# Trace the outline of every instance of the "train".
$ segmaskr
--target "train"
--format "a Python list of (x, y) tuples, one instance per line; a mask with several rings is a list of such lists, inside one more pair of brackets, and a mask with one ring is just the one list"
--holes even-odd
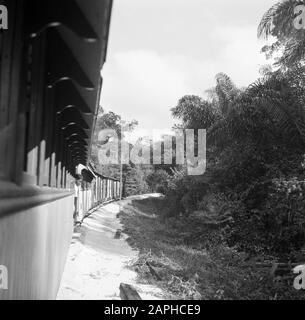
[[(0, 299), (56, 299), (72, 236), (75, 210), (80, 221), (89, 210), (102, 203), (120, 197), (120, 181), (103, 176), (92, 169), (89, 164), (93, 132), (98, 112), (102, 83), (101, 70), (106, 59), (113, 0), (0, 0), (0, 6), (8, 11), (7, 28), (0, 30), (0, 289)], [(78, 169), (80, 165), (83, 169), (82, 187), (79, 198), (75, 196), (75, 184), (79, 176)]]
[(77, 178), (74, 183), (75, 195), (75, 207), (74, 205), (75, 210), (74, 221), (76, 225), (81, 223), (86, 216), (93, 210), (102, 205), (111, 201), (118, 200), (122, 199), (123, 193), (123, 187), (121, 192), (121, 186), (124, 182), (112, 177), (108, 177), (97, 172), (93, 166), (94, 165), (90, 164), (86, 167), (79, 165), (77, 169), (78, 174)]

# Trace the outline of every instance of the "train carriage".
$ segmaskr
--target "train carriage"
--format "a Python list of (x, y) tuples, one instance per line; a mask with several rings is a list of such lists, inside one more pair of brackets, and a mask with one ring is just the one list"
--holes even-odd
[[(64, 267), (73, 229), (74, 195), (74, 183), (78, 164), (88, 168), (92, 133), (94, 128), (102, 83), (100, 72), (106, 59), (106, 55), (112, 4), (112, 0), (0, 0), (0, 5), (6, 6), (8, 13), (8, 30), (0, 30), (0, 262), (8, 271), (8, 290), (0, 290), (0, 299), (55, 299)], [(94, 184), (88, 184), (83, 194), (83, 213), (106, 200), (114, 198), (110, 188), (113, 180), (96, 175)]]

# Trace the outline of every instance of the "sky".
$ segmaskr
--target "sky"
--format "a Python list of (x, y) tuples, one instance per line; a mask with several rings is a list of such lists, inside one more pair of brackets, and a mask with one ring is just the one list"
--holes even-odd
[(265, 42), (257, 39), (257, 27), (263, 14), (277, 1), (273, 0), (114, 0), (108, 47), (107, 60), (102, 71), (104, 81), (101, 96), (101, 106), (107, 111), (112, 111), (122, 116), (124, 120), (138, 119), (140, 129), (170, 129), (174, 123), (170, 110), (177, 105), (179, 99), (185, 95), (193, 94), (204, 97), (205, 91), (215, 85), (215, 77), (217, 73), (223, 72), (229, 75), (237, 86), (247, 86), (258, 78), (260, 66), (267, 63), (264, 56), (259, 52)]

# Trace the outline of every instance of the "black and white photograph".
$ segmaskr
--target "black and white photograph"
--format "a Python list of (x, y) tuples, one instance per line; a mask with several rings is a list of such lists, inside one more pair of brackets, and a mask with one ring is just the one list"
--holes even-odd
[(5, 300), (100, 301), (100, 316), (202, 316), (206, 301), (305, 300), (305, 0), (0, 0), (0, 300)]

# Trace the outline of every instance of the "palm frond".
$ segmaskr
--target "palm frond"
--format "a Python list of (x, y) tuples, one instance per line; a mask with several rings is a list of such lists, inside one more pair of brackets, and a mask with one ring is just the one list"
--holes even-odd
[[(251, 85), (241, 94), (235, 99), (229, 111), (224, 115), (222, 119), (214, 124), (208, 132), (208, 142), (215, 145), (220, 148), (237, 141), (252, 141), (256, 143), (265, 143), (268, 141), (290, 140), (299, 145), (301, 144), (305, 145), (305, 111), (304, 113), (305, 98), (304, 85), (300, 86), (301, 76), (301, 71), (297, 79), (291, 76), (291, 80), (288, 76), (277, 72), (271, 76), (267, 76), (257, 81)], [(303, 85), (305, 81), (303, 76)]]
[(278, 13), (281, 3), (282, 2), (277, 2), (279, 3), (274, 4), (263, 16), (258, 27), (258, 31), (257, 32), (258, 38), (268, 38), (271, 34), (272, 30), (274, 26), (273, 22), (274, 18)]
[(230, 77), (223, 73), (218, 73), (216, 76), (216, 92), (218, 99), (220, 108), (223, 114), (227, 113), (229, 109), (230, 105), (238, 95), (240, 91), (235, 85), (233, 81), (232, 81)]
[(257, 33), (259, 38), (263, 38), (266, 39), (271, 36), (284, 37), (289, 37), (293, 34), (291, 33), (296, 31), (293, 26), (293, 20), (295, 15), (294, 12), (294, 8), (299, 4), (304, 4), (304, 1), (288, 0), (284, 0), (277, 3), (272, 6), (263, 16), (258, 27)]

